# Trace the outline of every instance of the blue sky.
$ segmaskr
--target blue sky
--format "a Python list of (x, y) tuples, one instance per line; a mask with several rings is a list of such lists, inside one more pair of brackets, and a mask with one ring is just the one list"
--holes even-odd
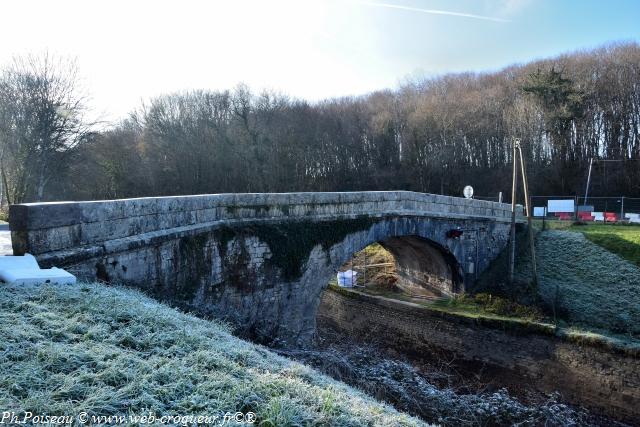
[(529, 0), (489, 1), (475, 0), (449, 1), (406, 0), (402, 2), (385, 1), (384, 4), (400, 4), (412, 7), (470, 13), (502, 19), (508, 22), (499, 22), (454, 16), (433, 15), (407, 10), (399, 10), (381, 6), (365, 11), (381, 30), (381, 39), (376, 51), (378, 58), (395, 63), (395, 74), (399, 77), (404, 73), (440, 74), (444, 72), (470, 70), (477, 71), (498, 69), (507, 65), (584, 48), (596, 47), (610, 41), (623, 40), (640, 40), (640, 1)]
[(243, 81), (256, 90), (267, 88), (310, 100), (365, 93), (372, 90), (395, 87), (407, 77), (432, 76), (448, 72), (496, 70), (508, 65), (621, 40), (640, 41), (640, 0), (323, 0), (109, 0), (24, 0), (5, 3), (0, 31), (0, 63), (7, 63), (12, 55), (48, 51), (58, 55), (76, 57), (95, 114), (110, 120), (118, 119), (150, 97), (173, 91), (198, 88), (228, 89)]

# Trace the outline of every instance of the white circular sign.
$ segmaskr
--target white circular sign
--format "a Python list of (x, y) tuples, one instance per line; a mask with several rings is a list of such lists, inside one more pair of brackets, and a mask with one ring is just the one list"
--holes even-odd
[(473, 187), (469, 186), (465, 186), (463, 190), (463, 194), (465, 198), (470, 199), (473, 197)]

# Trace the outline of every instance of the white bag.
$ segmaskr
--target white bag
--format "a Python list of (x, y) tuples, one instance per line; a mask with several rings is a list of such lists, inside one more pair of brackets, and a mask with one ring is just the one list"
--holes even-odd
[(358, 273), (352, 270), (348, 270), (344, 272), (338, 272), (337, 277), (338, 285), (342, 287), (353, 287), (356, 283), (356, 277)]

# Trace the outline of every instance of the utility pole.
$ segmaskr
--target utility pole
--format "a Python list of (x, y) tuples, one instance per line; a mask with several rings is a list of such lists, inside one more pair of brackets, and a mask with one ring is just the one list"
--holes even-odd
[[(516, 221), (515, 223), (516, 214), (517, 184), (518, 164), (520, 165), (524, 192), (526, 213), (527, 217), (529, 243), (530, 247), (533, 277), (534, 285), (537, 285), (537, 268), (535, 252), (535, 246), (532, 223), (532, 212), (528, 189), (528, 184), (523, 154), (522, 153), (521, 143), (519, 139), (513, 139), (512, 155), (513, 169), (512, 184), (512, 205), (509, 267), (509, 277), (510, 283), (514, 282), (515, 263), (516, 229)], [(519, 161), (515, 158), (519, 155)]]
[(593, 156), (590, 160), (588, 174), (587, 182), (585, 192), (585, 197), (583, 203), (584, 206), (588, 205), (587, 204), (587, 200), (590, 183), (592, 169), (593, 161)]
[(513, 166), (512, 181), (511, 210), (511, 225), (510, 242), (509, 265), (509, 279), (510, 283), (514, 283), (515, 259), (515, 240), (516, 224), (515, 220), (516, 216), (516, 206), (517, 184), (517, 173), (516, 150), (516, 146), (514, 141), (512, 148), (512, 162)]
[(525, 166), (520, 140), (516, 138), (515, 143), (519, 153), (523, 184), (528, 226), (528, 234), (530, 247), (533, 278), (535, 286), (537, 286), (537, 268), (536, 261), (535, 246), (532, 223), (532, 216), (531, 203), (528, 192), (528, 184)]

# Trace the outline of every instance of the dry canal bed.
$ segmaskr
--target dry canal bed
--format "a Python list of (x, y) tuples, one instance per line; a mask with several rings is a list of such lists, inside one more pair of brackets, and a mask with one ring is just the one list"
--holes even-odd
[(427, 309), (418, 305), (349, 291), (331, 289), (325, 292), (318, 319), (318, 338), (314, 349), (286, 353), (339, 379), (357, 386), (367, 392), (425, 420), (450, 425), (509, 425), (522, 422), (526, 425), (637, 425), (640, 419), (640, 360), (633, 349), (617, 347), (610, 342), (582, 340), (575, 336), (559, 336), (545, 325), (477, 319)]

